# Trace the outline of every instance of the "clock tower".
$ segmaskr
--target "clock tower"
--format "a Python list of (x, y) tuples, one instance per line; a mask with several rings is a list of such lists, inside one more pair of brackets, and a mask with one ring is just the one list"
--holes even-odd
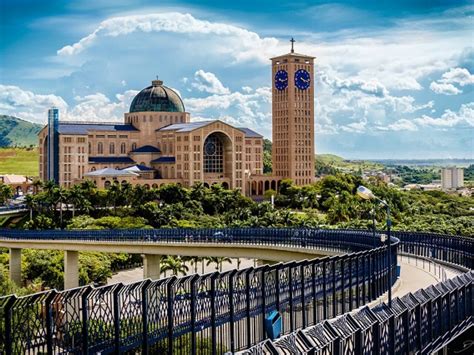
[(313, 183), (315, 175), (314, 113), (314, 57), (300, 54), (294, 52), (294, 39), (291, 38), (291, 53), (272, 58), (272, 142), (272, 157), (273, 175), (292, 179), (296, 185), (303, 185)]

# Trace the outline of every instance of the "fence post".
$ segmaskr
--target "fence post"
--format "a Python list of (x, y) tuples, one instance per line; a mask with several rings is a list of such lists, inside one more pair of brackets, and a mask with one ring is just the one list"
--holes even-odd
[(87, 290), (82, 294), (82, 338), (83, 350), (83, 354), (86, 355), (88, 354), (88, 306), (87, 297), (93, 289), (89, 286)]
[(337, 293), (336, 285), (337, 287), (336, 278), (336, 259), (337, 258), (333, 259), (332, 272), (332, 283), (333, 303), (333, 312), (332, 317), (335, 317), (337, 314), (337, 301), (336, 297)]
[(327, 301), (327, 291), (326, 287), (327, 275), (327, 261), (324, 261), (323, 264), (323, 319), (327, 319), (327, 306), (328, 308)]
[(212, 351), (212, 355), (216, 355), (216, 344), (217, 340), (216, 327), (216, 304), (215, 300), (216, 296), (216, 279), (219, 274), (217, 272), (211, 275), (211, 308), (211, 331)]
[(191, 323), (191, 354), (196, 354), (196, 331), (195, 327), (196, 323), (196, 282), (199, 278), (199, 276), (195, 275), (190, 279), (190, 295), (191, 299), (190, 301)]
[(151, 284), (150, 280), (145, 280), (141, 290), (142, 302), (142, 327), (143, 331), (142, 340), (142, 354), (145, 354), (144, 355), (148, 354), (148, 300), (147, 295), (148, 295), (147, 291), (150, 284)]
[(120, 309), (118, 299), (118, 292), (122, 289), (123, 285), (124, 284), (118, 284), (116, 288), (114, 289), (113, 294), (113, 301), (114, 323), (114, 340), (115, 352), (119, 354), (120, 348)]
[(253, 270), (253, 268), (252, 267), (247, 270), (245, 277), (246, 279), (246, 324), (247, 344), (247, 348), (251, 347), (251, 337), (250, 306), (250, 274)]
[(174, 317), (174, 291), (173, 289), (175, 284), (176, 278), (174, 275), (169, 280), (166, 286), (167, 288), (167, 307), (168, 329), (168, 354), (173, 354), (173, 339), (174, 321), (173, 323)]
[(302, 320), (302, 327), (306, 329), (307, 323), (305, 308), (305, 285), (306, 287), (305, 280), (305, 271), (307, 263), (307, 259), (306, 261), (303, 261), (299, 267), (300, 267), (301, 282), (301, 300)]
[(4, 310), (5, 324), (5, 349), (6, 355), (10, 355), (13, 354), (13, 350), (12, 327), (12, 314), (11, 309), (17, 298), (17, 296), (16, 295), (12, 295), (8, 297), (10, 298), (5, 302)]
[(57, 292), (56, 290), (52, 290), (49, 294), (45, 300), (46, 314), (46, 334), (47, 350), (48, 354), (52, 354), (53, 352), (53, 336), (52, 329), (53, 331), (52, 312), (51, 303), (54, 297), (56, 296)]
[[(344, 314), (345, 312), (345, 275), (344, 271), (345, 257), (342, 257), (340, 262), (341, 276), (341, 314)], [(350, 263), (350, 259), (348, 257), (349, 261)]]
[(262, 332), (263, 338), (258, 341), (261, 341), (265, 339), (265, 327), (266, 307), (265, 286), (265, 273), (268, 271), (269, 267), (268, 265), (264, 265), (261, 269), (261, 290), (262, 310)]
[[(234, 306), (234, 277), (236, 273), (236, 270), (233, 270), (229, 275), (229, 302), (230, 332), (230, 339), (231, 353), (235, 353), (235, 348), (234, 319), (235, 315)], [(193, 339), (195, 342), (195, 336), (193, 332)], [(195, 346), (194, 344), (194, 348), (195, 350)]]

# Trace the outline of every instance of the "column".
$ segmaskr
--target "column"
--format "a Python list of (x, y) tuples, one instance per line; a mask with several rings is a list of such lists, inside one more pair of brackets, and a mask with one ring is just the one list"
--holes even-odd
[(9, 270), (9, 274), (10, 280), (16, 284), (16, 285), (21, 286), (21, 249), (19, 248), (10, 248)]
[(143, 261), (144, 265), (143, 270), (143, 278), (145, 279), (149, 278), (153, 280), (161, 279), (160, 278), (160, 269), (161, 255), (145, 254), (141, 257), (143, 257)]
[(75, 288), (79, 286), (79, 276), (78, 255), (78, 251), (74, 251), (66, 250), (64, 253), (64, 289)]

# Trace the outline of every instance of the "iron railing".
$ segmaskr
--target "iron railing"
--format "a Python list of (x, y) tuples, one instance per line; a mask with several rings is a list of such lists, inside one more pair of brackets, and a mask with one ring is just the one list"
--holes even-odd
[(471, 271), (433, 286), (410, 293), (400, 298), (394, 298), (391, 309), (384, 303), (371, 308), (365, 307), (352, 314), (347, 314), (335, 319), (322, 322), (314, 326), (299, 330), (282, 337), (275, 341), (266, 340), (244, 351), (236, 353), (243, 355), (267, 355), (294, 354), (307, 355), (330, 354), (334, 355), (349, 354), (429, 354), (439, 349), (452, 339), (473, 326), (473, 292), (474, 272)]
[[(351, 253), (339, 256), (204, 275), (195, 275), (179, 278), (173, 277), (154, 281), (146, 280), (128, 285), (118, 284), (95, 288), (89, 286), (58, 292), (54, 290), (24, 297), (8, 296), (0, 298), (0, 353), (13, 354), (36, 353), (114, 353), (132, 351), (181, 354), (213, 354), (246, 349), (266, 339), (263, 325), (266, 315), (274, 309), (282, 314), (284, 335), (297, 329), (311, 326), (359, 307), (377, 298), (388, 289), (388, 270), (392, 271), (392, 280), (396, 280), (396, 255), (398, 240), (392, 238), (392, 260), (388, 269), (385, 246), (373, 248), (374, 240), (370, 231), (300, 229), (260, 229), (140, 230), (92, 231), (0, 231), (0, 239), (43, 239), (94, 240), (124, 242), (128, 241), (185, 243), (196, 242), (277, 245), (338, 250)], [(445, 261), (472, 266), (472, 242), (467, 238), (429, 235), (421, 233), (401, 233), (402, 245), (407, 251), (424, 253), (428, 246), (432, 249), (448, 248), (449, 252), (437, 251), (434, 255)], [(458, 245), (466, 249), (456, 252)]]
[[(181, 278), (173, 277), (154, 281), (148, 280), (127, 285), (118, 284), (95, 288), (89, 286), (58, 292), (54, 290), (24, 297), (8, 296), (0, 299), (0, 306), (5, 331), (4, 348), (5, 353), (74, 353), (82, 351), (108, 353), (131, 351), (182, 353), (219, 353), (247, 348), (267, 338), (263, 327), (265, 314), (277, 308), (283, 315), (283, 331), (287, 333), (348, 311), (380, 296), (388, 288), (386, 246), (373, 248), (373, 238), (371, 232), (304, 229), (270, 229), (176, 230), (95, 231), (0, 231), (3, 239), (70, 239), (111, 241), (176, 242), (206, 242), (241, 244), (279, 245), (338, 250), (351, 253), (346, 255), (203, 275), (193, 275)], [(395, 274), (397, 240), (393, 238), (391, 271)]]

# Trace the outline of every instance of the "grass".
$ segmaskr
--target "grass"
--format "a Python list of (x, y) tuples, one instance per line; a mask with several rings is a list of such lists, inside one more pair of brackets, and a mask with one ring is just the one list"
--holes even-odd
[(34, 177), (39, 175), (39, 166), (38, 149), (36, 148), (31, 149), (23, 148), (0, 148), (0, 174), (14, 174), (30, 176)]

